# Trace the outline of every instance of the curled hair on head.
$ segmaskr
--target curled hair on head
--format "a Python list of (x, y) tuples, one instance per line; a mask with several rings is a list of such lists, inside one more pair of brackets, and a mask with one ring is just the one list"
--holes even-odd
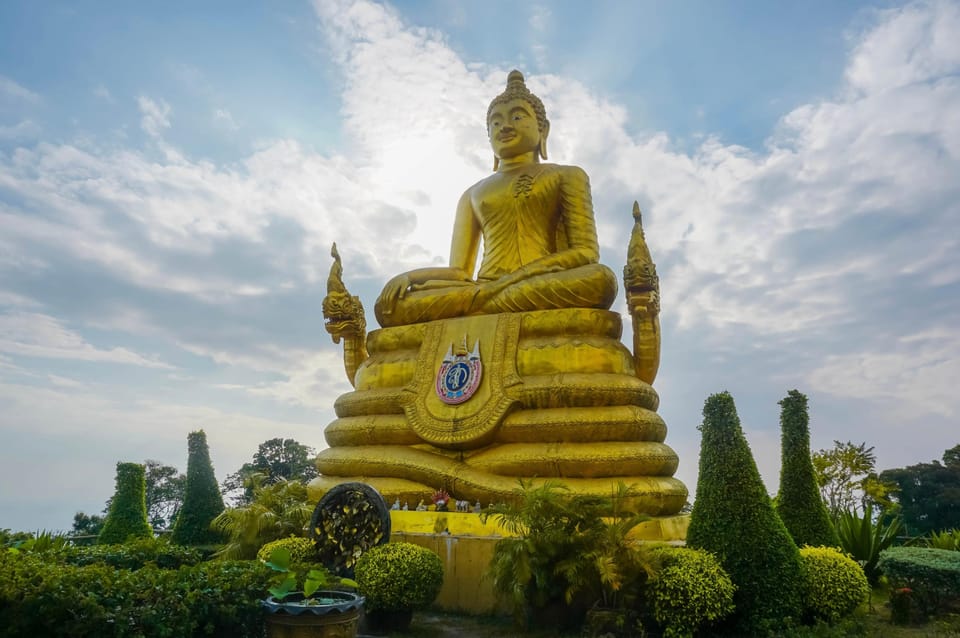
[(508, 75), (506, 89), (492, 100), (488, 108), (487, 121), (489, 122), (491, 112), (496, 105), (505, 103), (515, 99), (521, 99), (529, 103), (533, 109), (538, 123), (538, 129), (543, 132), (549, 124), (543, 102), (526, 87), (524, 77), (520, 71), (512, 70)]

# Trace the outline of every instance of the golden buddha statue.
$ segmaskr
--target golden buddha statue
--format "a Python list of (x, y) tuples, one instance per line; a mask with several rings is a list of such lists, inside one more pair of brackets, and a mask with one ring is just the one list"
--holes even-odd
[[(468, 189), (461, 198), (456, 211), (449, 267), (420, 269), (399, 275), (386, 285), (376, 304), (376, 319), (385, 327), (461, 316), (575, 307), (609, 309), (617, 293), (616, 278), (609, 268), (599, 264), (599, 252), (588, 177), (579, 167), (540, 163), (540, 158), (547, 159), (546, 148), (549, 125), (542, 102), (526, 88), (522, 74), (514, 70), (509, 77), (506, 91), (493, 100), (487, 114), (488, 135), (495, 154), (494, 173)], [(485, 248), (476, 280), (472, 279), (481, 237)]]
[[(601, 263), (588, 177), (581, 168), (544, 163), (549, 126), (542, 101), (528, 90), (519, 71), (509, 73), (506, 90), (492, 101), (487, 112), (488, 135), (495, 156), (494, 173), (467, 189), (457, 206), (448, 267), (413, 270), (390, 279), (376, 302), (375, 313), (382, 328), (366, 335), (362, 303), (343, 286), (341, 261), (336, 251), (324, 305), (325, 326), (336, 342), (343, 338), (345, 368), (356, 390), (340, 397), (334, 406), (338, 417), (324, 432), (329, 446), (316, 459), (321, 476), (310, 484), (315, 495), (345, 480), (371, 483), (389, 500), (417, 502), (441, 488), (457, 499), (492, 502), (510, 498), (518, 479), (560, 478), (576, 493), (608, 495), (616, 482), (627, 484), (635, 508), (650, 515), (673, 515), (686, 503), (687, 487), (672, 477), (679, 459), (663, 442), (667, 428), (656, 412), (659, 400), (651, 385), (659, 363), (659, 283), (643, 235), (638, 207), (624, 275), (634, 328), (634, 354), (621, 344), (622, 319), (609, 309), (617, 293), (616, 277)], [(478, 270), (476, 263), (482, 239), (483, 251)]]

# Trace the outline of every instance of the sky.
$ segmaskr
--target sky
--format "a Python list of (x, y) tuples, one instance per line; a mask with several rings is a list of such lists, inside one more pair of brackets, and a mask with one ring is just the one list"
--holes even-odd
[[(642, 205), (646, 235), (661, 278), (663, 355), (657, 382), (668, 442), (681, 457), (677, 477), (695, 489), (703, 403), (712, 392), (731, 391), (761, 474), (772, 493), (779, 483), (779, 401), (794, 387), (809, 396), (813, 450), (847, 440), (874, 446), (879, 470), (930, 461), (960, 442), (960, 231), (960, 2), (576, 2), (332, 1), (127, 3), (12, 0), (0, 4), (0, 529), (69, 529), (75, 512), (97, 513), (113, 492), (116, 462), (156, 459), (185, 471), (187, 433), (203, 428), (219, 479), (249, 461), (261, 441), (284, 436), (321, 450), (335, 397), (349, 390), (339, 351), (323, 329), (321, 308), (333, 240), (339, 245), (347, 286), (364, 301), (371, 328), (374, 299), (392, 274), (446, 261), (455, 205), (462, 191), (492, 171), (484, 119), (489, 101), (502, 90), (508, 70), (519, 68), (548, 108), (550, 161), (581, 166), (590, 174), (603, 262), (619, 273), (625, 261), (634, 199)], [(622, 291), (613, 309), (625, 313)]]

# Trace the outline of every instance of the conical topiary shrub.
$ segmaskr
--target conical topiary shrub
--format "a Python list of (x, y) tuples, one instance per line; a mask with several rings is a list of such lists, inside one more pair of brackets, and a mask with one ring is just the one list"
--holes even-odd
[(777, 512), (798, 547), (806, 545), (813, 547), (823, 546), (840, 547), (839, 539), (817, 486), (810, 451), (809, 420), (806, 395), (792, 389), (786, 398), (780, 401), (782, 441), (781, 446), (782, 460), (779, 493), (777, 501)]
[(186, 484), (183, 504), (177, 516), (172, 535), (172, 542), (183, 545), (199, 545), (221, 542), (222, 536), (217, 532), (210, 529), (210, 522), (224, 510), (224, 504), (222, 498), (210, 459), (205, 433), (201, 430), (188, 434), (188, 459)]
[(736, 586), (735, 601), (736, 609), (729, 622), (737, 635), (765, 635), (788, 620), (799, 621), (802, 607), (800, 560), (798, 549), (772, 506), (743, 433), (732, 396), (725, 392), (710, 396), (705, 403), (697, 491), (686, 541), (689, 547), (704, 549), (716, 555)]
[(146, 487), (144, 465), (120, 462), (117, 466), (115, 494), (111, 502), (108, 514), (98, 538), (99, 544), (117, 544), (125, 542), (129, 538), (152, 538), (154, 532), (148, 522), (145, 497)]

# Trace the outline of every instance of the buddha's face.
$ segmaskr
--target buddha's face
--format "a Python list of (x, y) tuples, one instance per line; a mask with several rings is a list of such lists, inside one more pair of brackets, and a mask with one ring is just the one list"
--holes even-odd
[(516, 157), (525, 153), (536, 152), (539, 147), (541, 136), (536, 116), (532, 106), (524, 99), (514, 99), (503, 103), (495, 105), (488, 118), (488, 133), (491, 145), (495, 155), (501, 159)]

